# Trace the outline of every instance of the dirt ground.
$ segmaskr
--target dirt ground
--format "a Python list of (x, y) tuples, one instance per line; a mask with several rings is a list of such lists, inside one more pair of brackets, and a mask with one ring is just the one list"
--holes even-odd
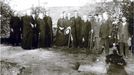
[[(24, 50), (20, 47), (14, 47), (10, 46), (0, 45), (0, 63), (1, 61), (0, 68), (0, 75), (108, 75), (107, 73), (108, 65), (105, 64), (105, 55), (103, 54), (91, 54), (87, 53), (87, 50), (83, 49), (77, 49), (61, 48), (48, 48), (44, 49), (40, 48), (41, 49), (28, 50)], [(124, 70), (120, 70), (118, 71), (124, 71), (129, 75), (134, 75), (134, 57), (132, 54), (128, 59), (124, 59), (127, 61), (127, 65)], [(109, 74), (112, 75), (114, 75), (114, 73)], [(119, 74), (117, 75), (121, 75), (123, 74)], [(125, 72), (121, 72), (123, 73)]]

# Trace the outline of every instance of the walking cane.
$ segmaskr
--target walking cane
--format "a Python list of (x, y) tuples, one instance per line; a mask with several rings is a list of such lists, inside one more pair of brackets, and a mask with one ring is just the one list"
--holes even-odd
[(92, 48), (92, 35), (93, 33), (91, 29), (91, 33), (90, 44), (90, 51)]
[(68, 44), (68, 49), (70, 47), (70, 43), (71, 37), (71, 29), (69, 29), (69, 33)]

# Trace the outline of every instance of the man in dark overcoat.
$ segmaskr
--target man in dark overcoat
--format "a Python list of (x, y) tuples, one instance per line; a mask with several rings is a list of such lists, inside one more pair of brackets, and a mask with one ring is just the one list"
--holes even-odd
[(109, 39), (111, 36), (111, 32), (112, 26), (111, 28), (112, 24), (112, 23), (109, 17), (107, 12), (106, 12), (104, 13), (103, 14), (103, 20), (102, 24), (100, 28), (100, 32), (99, 35), (101, 39), (100, 43), (101, 41), (101, 46), (105, 51), (106, 56), (108, 53), (109, 55)]
[(73, 47), (78, 48), (79, 47), (80, 49), (82, 41), (81, 38), (82, 40), (81, 35), (82, 26), (81, 21), (82, 21), (80, 16), (78, 16), (78, 12), (76, 11), (74, 11), (74, 17), (72, 17), (72, 22), (71, 31), (73, 39)]
[(91, 28), (91, 24), (88, 20), (86, 15), (83, 16), (82, 25), (82, 33), (81, 31), (82, 37), (83, 47), (88, 48), (90, 47), (88, 47), (89, 45), (89, 41), (90, 37), (89, 39)]

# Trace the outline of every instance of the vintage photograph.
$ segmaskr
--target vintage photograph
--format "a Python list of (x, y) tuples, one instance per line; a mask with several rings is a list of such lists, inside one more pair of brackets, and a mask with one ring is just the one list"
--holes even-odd
[(134, 0), (0, 0), (0, 75), (134, 75)]

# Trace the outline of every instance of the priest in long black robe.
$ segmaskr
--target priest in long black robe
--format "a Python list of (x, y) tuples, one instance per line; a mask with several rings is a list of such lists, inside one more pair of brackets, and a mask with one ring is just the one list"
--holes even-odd
[(24, 16), (23, 16), (22, 20), (23, 18), (23, 27), (22, 36), (23, 34), (22, 39), (22, 48), (25, 49), (31, 49), (32, 47), (32, 42), (33, 38), (31, 37), (33, 37), (33, 33), (31, 23), (31, 17), (28, 15)]
[(49, 17), (48, 12), (46, 12), (45, 17), (43, 19), (45, 23), (45, 46), (48, 47), (52, 47), (53, 40), (53, 36), (52, 25), (52, 20), (50, 16)]

